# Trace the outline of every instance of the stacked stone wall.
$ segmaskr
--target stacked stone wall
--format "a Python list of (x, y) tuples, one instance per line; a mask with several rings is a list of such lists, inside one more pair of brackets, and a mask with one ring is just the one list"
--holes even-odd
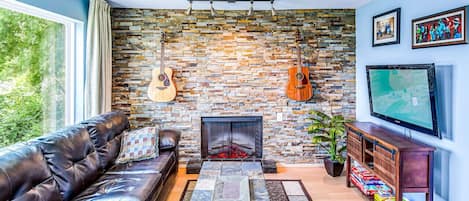
[[(270, 11), (256, 11), (254, 16), (246, 17), (246, 11), (220, 11), (218, 16), (212, 17), (209, 11), (194, 11), (191, 16), (185, 15), (183, 10), (119, 9), (112, 9), (113, 62), (113, 87), (112, 102), (114, 110), (121, 110), (129, 114), (132, 128), (156, 125), (163, 127), (180, 129), (183, 133), (180, 150), (181, 162), (200, 157), (200, 140), (201, 116), (263, 116), (264, 157), (286, 163), (321, 163), (317, 157), (325, 154), (318, 147), (311, 145), (311, 136), (306, 133), (308, 110), (315, 109), (335, 114), (339, 113), (353, 119), (355, 115), (355, 10), (302, 10), (278, 11), (276, 16), (271, 16)], [(174, 69), (178, 95), (174, 101), (167, 103), (156, 103), (147, 98), (147, 88), (152, 78), (151, 73), (152, 69), (160, 67), (160, 31), (167, 32), (166, 55), (166, 67)], [(297, 62), (295, 46), (296, 31), (299, 27), (305, 37), (302, 46), (303, 65), (310, 68), (310, 79), (314, 89), (314, 98), (305, 102), (290, 101), (285, 94), (285, 86), (288, 80), (288, 68), (295, 66)], [(280, 113), (283, 121), (276, 120)]]

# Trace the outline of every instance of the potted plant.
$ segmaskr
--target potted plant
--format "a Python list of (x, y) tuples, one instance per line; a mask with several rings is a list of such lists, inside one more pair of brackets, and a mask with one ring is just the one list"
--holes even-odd
[(312, 110), (310, 112), (311, 118), (308, 118), (312, 121), (308, 128), (308, 133), (313, 135), (312, 139), (312, 143), (318, 145), (323, 149), (327, 150), (329, 157), (324, 158), (324, 162), (325, 168), (328, 174), (333, 177), (340, 176), (343, 170), (345, 159), (342, 153), (346, 150), (345, 137), (345, 123), (349, 121), (345, 119), (342, 115), (334, 115), (330, 116), (320, 111)]

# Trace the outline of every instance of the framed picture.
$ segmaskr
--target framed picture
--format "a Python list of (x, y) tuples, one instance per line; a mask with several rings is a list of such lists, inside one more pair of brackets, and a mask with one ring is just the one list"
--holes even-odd
[(419, 18), (412, 21), (412, 39), (413, 37), (412, 47), (413, 49), (417, 48), (421, 48), (442, 46), (463, 44), (467, 43), (466, 25), (467, 13), (468, 7), (466, 6), (443, 12), (424, 17)]
[(372, 45), (373, 47), (385, 45), (398, 44), (400, 43), (400, 13), (402, 9), (398, 8), (393, 10), (377, 15), (373, 17), (373, 38)]

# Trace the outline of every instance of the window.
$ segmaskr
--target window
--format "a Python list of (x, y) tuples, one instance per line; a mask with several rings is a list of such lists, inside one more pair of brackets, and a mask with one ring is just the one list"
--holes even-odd
[(76, 106), (83, 101), (77, 98), (76, 93), (81, 91), (83, 71), (83, 23), (52, 13), (14, 1), (0, 1), (0, 148), (20, 141), (24, 141), (51, 132), (80, 120), (78, 111)]

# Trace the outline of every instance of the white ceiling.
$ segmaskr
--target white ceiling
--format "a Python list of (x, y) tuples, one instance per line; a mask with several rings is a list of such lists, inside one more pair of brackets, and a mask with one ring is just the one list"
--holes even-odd
[[(337, 8), (359, 8), (372, 0), (275, 0), (275, 8), (279, 10), (286, 9), (314, 9)], [(187, 0), (108, 0), (113, 7), (124, 8), (140, 8), (163, 9), (186, 9), (189, 4)], [(214, 5), (215, 9), (228, 10), (248, 10), (250, 2), (241, 2), (231, 3), (214, 1)], [(256, 10), (266, 10), (270, 9), (270, 2), (255, 2), (254, 6)], [(193, 8), (197, 10), (202, 9), (209, 9), (209, 2), (203, 2), (193, 1)]]

